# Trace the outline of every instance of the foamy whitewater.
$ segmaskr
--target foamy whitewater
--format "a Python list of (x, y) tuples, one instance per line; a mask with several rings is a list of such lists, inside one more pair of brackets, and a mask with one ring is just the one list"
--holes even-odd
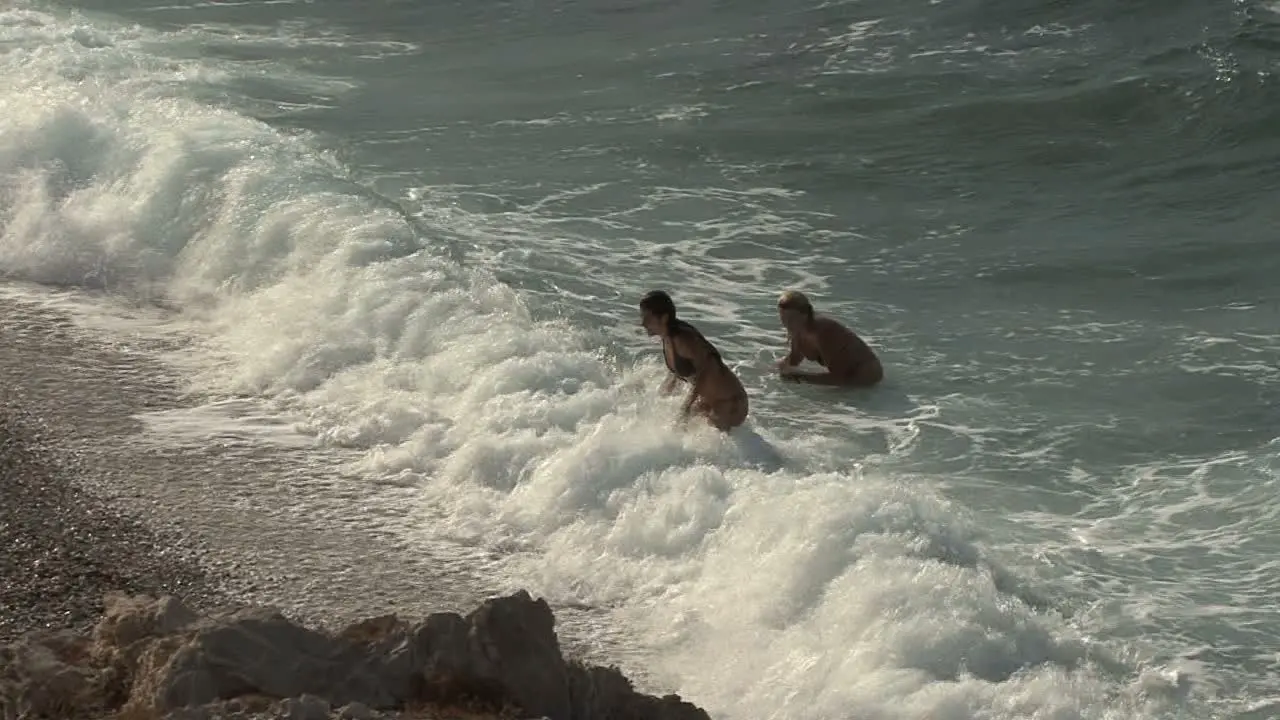
[[(1277, 530), (1277, 356), (1274, 243), (1275, 128), (1242, 156), (1204, 155), (1220, 81), (1247, 110), (1275, 113), (1251, 93), (1276, 92), (1258, 57), (1213, 39), (1192, 64), (1198, 120), (1179, 126), (1184, 92), (1157, 77), (1173, 49), (1152, 46), (1148, 82), (1117, 57), (1139, 25), (1100, 6), (1057, 18), (1047, 8), (957, 9), (951, 3), (866, 6), (759, 3), (739, 11), (609, 3), (532, 8), (320, 3), (137, 3), (111, 10), (21, 2), (0, 12), (0, 274), (23, 296), (75, 298), (75, 311), (102, 332), (183, 337), (183, 351), (164, 357), (207, 402), (189, 412), (151, 416), (151, 442), (196, 443), (231, 433), (268, 446), (310, 447), (346, 474), (342, 489), (295, 474), (281, 480), (298, 503), (337, 502), (348, 523), (387, 524), (383, 561), (451, 547), (490, 558), (485, 586), (525, 587), (560, 606), (591, 609), (633, 669), (658, 691), (676, 691), (720, 718), (1264, 718), (1280, 714)], [(663, 286), (741, 374), (753, 399), (750, 422), (730, 435), (675, 427), (677, 401), (657, 398), (661, 360), (638, 326), (637, 299)], [(889, 369), (885, 387), (853, 393), (780, 385), (770, 373), (783, 341), (771, 304), (786, 287), (802, 288), (873, 341)], [(1084, 57), (1096, 78), (1070, 92), (1035, 86)], [(1264, 6), (1240, 6), (1212, 19), (1226, 28), (1238, 15), (1271, 31)], [(1203, 29), (1203, 10), (1169, 10), (1159, 24)], [(128, 326), (102, 321), (123, 304), (144, 308)], [(1157, 41), (1192, 49), (1198, 29)], [(1165, 130), (1186, 144), (1154, 156)], [(1091, 116), (1104, 101), (1121, 120)]]

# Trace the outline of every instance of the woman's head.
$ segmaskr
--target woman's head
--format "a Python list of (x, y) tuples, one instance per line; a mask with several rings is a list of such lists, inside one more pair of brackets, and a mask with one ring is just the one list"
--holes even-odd
[(803, 326), (814, 318), (814, 309), (809, 299), (803, 293), (793, 290), (788, 290), (780, 296), (777, 305), (780, 319), (783, 325), (789, 329)]
[(658, 335), (667, 334), (676, 320), (676, 309), (673, 301), (666, 291), (654, 290), (645, 294), (640, 301), (639, 305), (641, 312), (641, 324), (650, 335)]

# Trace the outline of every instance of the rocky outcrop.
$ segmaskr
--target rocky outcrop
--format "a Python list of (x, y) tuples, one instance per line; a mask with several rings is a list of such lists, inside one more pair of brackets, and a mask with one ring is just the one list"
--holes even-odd
[(336, 718), (433, 717), (432, 708), (468, 708), (469, 717), (547, 718), (551, 720), (710, 720), (703, 711), (673, 695), (658, 697), (637, 693), (617, 669), (585, 665), (562, 658), (549, 605), (523, 591), (486, 601), (470, 614), (436, 613), (413, 625), (395, 616), (374, 617), (335, 633), (305, 627), (268, 608), (253, 608), (202, 618), (172, 597), (108, 596), (105, 613), (91, 633), (33, 633), (0, 650), (0, 719), (118, 717), (124, 720), (280, 717), (301, 720)]

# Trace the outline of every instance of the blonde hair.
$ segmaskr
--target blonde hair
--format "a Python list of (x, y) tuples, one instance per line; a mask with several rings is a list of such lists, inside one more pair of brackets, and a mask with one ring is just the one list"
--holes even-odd
[(779, 309), (792, 309), (804, 311), (811, 319), (814, 315), (814, 309), (808, 297), (801, 292), (796, 290), (787, 290), (781, 294), (778, 300), (777, 305)]

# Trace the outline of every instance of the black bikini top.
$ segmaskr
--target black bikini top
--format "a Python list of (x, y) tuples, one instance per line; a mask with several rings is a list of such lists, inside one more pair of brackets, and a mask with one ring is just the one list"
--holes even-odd
[[(693, 360), (677, 354), (674, 343), (670, 343), (670, 354), (664, 352), (664, 359), (669, 370), (678, 377), (682, 379), (689, 379), (695, 375), (696, 369)], [(697, 332), (693, 326), (677, 319), (672, 325), (668, 335), (673, 336), (683, 331)], [(719, 353), (713, 348), (711, 352), (715, 358), (719, 359)]]

